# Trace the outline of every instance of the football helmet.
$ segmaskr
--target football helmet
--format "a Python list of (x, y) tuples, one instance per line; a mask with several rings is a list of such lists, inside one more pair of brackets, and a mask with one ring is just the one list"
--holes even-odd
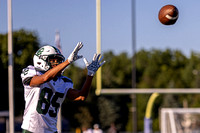
[(59, 63), (59, 64), (63, 62), (65, 59), (63, 55), (61, 54), (60, 50), (53, 46), (47, 45), (42, 47), (35, 53), (35, 54), (33, 58), (33, 63), (35, 68), (40, 71), (47, 71), (52, 68), (51, 64), (49, 60), (52, 58), (55, 59), (55, 58), (58, 59)]

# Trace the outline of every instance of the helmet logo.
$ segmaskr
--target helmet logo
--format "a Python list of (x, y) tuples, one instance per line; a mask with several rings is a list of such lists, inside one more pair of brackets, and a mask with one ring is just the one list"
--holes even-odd
[(44, 50), (44, 48), (42, 48), (38, 50), (35, 55), (38, 56), (40, 56)]

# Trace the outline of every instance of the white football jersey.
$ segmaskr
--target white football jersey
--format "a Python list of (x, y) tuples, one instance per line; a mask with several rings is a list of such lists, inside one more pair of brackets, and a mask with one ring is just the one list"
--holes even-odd
[(65, 98), (66, 95), (69, 88), (73, 88), (73, 85), (72, 80), (64, 76), (58, 76), (57, 79), (54, 79), (39, 86), (34, 87), (30, 87), (29, 84), (32, 77), (36, 75), (42, 75), (43, 73), (38, 71), (33, 67), (35, 66), (29, 66), (26, 68), (24, 68), (21, 74), (22, 81), (24, 88), (25, 107), (23, 119), (22, 128), (31, 132), (38, 133), (52, 133), (57, 131), (57, 115), (60, 107)]

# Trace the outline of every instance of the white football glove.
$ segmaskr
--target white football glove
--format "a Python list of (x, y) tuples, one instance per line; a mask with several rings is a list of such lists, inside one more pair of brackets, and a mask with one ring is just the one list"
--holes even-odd
[(78, 42), (76, 46), (73, 51), (68, 58), (68, 62), (71, 63), (83, 57), (82, 55), (78, 55), (78, 52), (83, 46), (82, 42)]
[(94, 54), (94, 55), (93, 59), (91, 63), (88, 62), (86, 58), (83, 59), (87, 68), (88, 72), (89, 77), (90, 76), (94, 76), (96, 72), (99, 68), (100, 67), (107, 61), (102, 61), (103, 57), (100, 58), (101, 54), (96, 55), (98, 54)]

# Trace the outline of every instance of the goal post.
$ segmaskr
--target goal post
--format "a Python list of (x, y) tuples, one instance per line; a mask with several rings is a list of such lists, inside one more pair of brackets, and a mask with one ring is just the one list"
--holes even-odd
[(162, 107), (160, 116), (161, 116), (160, 120), (161, 126), (161, 133), (198, 133), (200, 130), (200, 108), (163, 108)]
[(200, 88), (102, 88), (101, 90), (101, 94), (104, 95), (118, 95), (116, 94), (120, 95), (135, 94), (150, 94), (154, 93), (165, 94), (200, 94)]

